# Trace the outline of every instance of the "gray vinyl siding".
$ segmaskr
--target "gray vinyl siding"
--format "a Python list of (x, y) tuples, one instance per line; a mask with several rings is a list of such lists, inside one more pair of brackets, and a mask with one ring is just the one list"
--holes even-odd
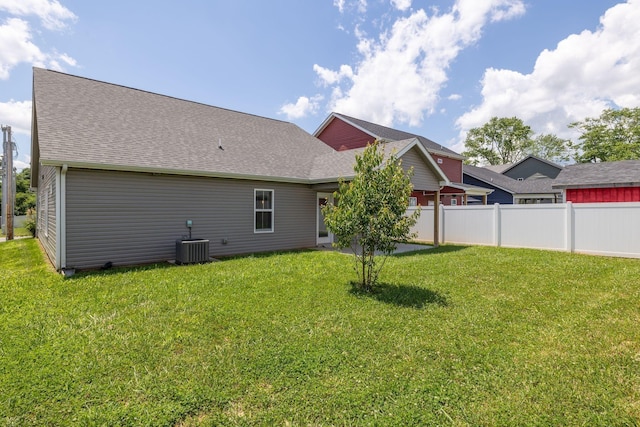
[(37, 193), (37, 236), (50, 260), (55, 265), (57, 260), (56, 245), (56, 181), (56, 168), (42, 165), (39, 169), (39, 181)]
[(420, 154), (415, 147), (413, 148), (402, 156), (402, 165), (405, 170), (409, 170), (412, 166), (414, 174), (413, 173), (412, 181), (415, 190), (422, 191), (434, 191), (440, 189), (439, 181), (434, 174), (428, 167)]
[(525, 179), (537, 173), (539, 173), (550, 178), (555, 179), (562, 169), (560, 168), (534, 158), (530, 158), (515, 166), (503, 173), (505, 175), (517, 180), (518, 178)]
[[(71, 169), (67, 173), (66, 211), (67, 225), (67, 267), (92, 268), (99, 267), (110, 261), (115, 265), (140, 264), (175, 259), (175, 240), (187, 235), (186, 220), (193, 220), (192, 237), (210, 239), (210, 255), (214, 257), (237, 254), (311, 247), (315, 246), (316, 192), (306, 185), (195, 177)], [(254, 189), (274, 189), (274, 233), (254, 233)]]

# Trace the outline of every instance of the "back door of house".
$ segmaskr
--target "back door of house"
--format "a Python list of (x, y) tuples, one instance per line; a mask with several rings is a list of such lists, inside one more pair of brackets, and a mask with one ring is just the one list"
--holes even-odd
[(333, 237), (327, 228), (324, 220), (324, 216), (322, 213), (322, 207), (328, 203), (332, 202), (332, 193), (317, 193), (317, 215), (316, 228), (317, 244), (322, 245), (331, 244)]

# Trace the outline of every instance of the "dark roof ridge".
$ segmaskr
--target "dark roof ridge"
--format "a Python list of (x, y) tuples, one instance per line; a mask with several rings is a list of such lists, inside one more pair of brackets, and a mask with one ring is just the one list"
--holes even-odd
[(545, 159), (536, 155), (532, 154), (528, 154), (518, 161), (507, 164), (501, 165), (495, 165), (498, 166), (508, 166), (499, 173), (505, 174), (508, 171), (523, 163), (525, 161), (530, 158), (540, 161), (549, 165), (557, 168), (561, 170), (564, 168), (562, 165), (556, 163), (551, 160)]

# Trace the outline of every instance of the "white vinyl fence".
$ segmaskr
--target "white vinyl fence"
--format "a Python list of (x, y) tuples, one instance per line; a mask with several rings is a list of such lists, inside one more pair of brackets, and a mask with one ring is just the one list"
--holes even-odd
[[(640, 203), (603, 203), (573, 204), (569, 202), (565, 204), (469, 206), (440, 206), (439, 224), (440, 242), (462, 244), (545, 249), (613, 256), (640, 258)], [(419, 240), (433, 241), (433, 207), (424, 207), (418, 222), (412, 231), (416, 232)]]

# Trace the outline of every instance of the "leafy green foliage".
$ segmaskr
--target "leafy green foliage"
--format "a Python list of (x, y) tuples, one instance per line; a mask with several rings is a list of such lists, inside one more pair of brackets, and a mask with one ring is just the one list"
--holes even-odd
[(580, 122), (571, 123), (569, 127), (577, 129), (582, 133), (579, 139), (581, 141), (572, 145), (573, 155), (576, 161), (582, 163), (640, 159), (640, 107), (636, 108), (624, 108), (619, 110), (607, 109), (597, 118), (588, 118)]
[(522, 120), (516, 117), (506, 118), (494, 117), (481, 127), (472, 129), (468, 132), (465, 143), (466, 149), (462, 154), (468, 158), (467, 163), (475, 165), (482, 163), (493, 165), (512, 163), (519, 161), (529, 155), (534, 155), (541, 158), (557, 162), (561, 162), (569, 160), (568, 146), (570, 142), (551, 134), (542, 134), (534, 137), (534, 133), (530, 126), (525, 125)]
[(475, 165), (484, 162), (493, 165), (503, 164), (515, 162), (525, 157), (532, 148), (533, 144), (531, 137), (534, 132), (517, 117), (505, 118), (494, 117), (480, 128), (473, 128), (468, 132), (465, 143), (466, 149), (462, 154), (468, 158), (468, 162)]
[(385, 161), (384, 149), (378, 149), (381, 145), (377, 142), (368, 146), (361, 155), (357, 155), (354, 167), (355, 177), (351, 182), (341, 181), (339, 189), (334, 195), (337, 204), (328, 203), (323, 210), (327, 227), (336, 237), (335, 246), (342, 248), (352, 248), (356, 263), (356, 271), (359, 277), (358, 287), (369, 292), (375, 284), (384, 262), (377, 262), (376, 257), (379, 252), (383, 257), (392, 253), (399, 242), (408, 240), (411, 236), (410, 229), (416, 222), (420, 212), (416, 210), (410, 217), (406, 215), (412, 189), (411, 172), (407, 173), (401, 166), (401, 162), (392, 152)]
[[(16, 183), (15, 206), (14, 211), (16, 215), (26, 215), (28, 208), (35, 208), (36, 204), (36, 195), (30, 188), (30, 175), (31, 173), (30, 168), (26, 168), (16, 175)], [(0, 195), (2, 192), (2, 183), (0, 180)]]
[(138, 425), (142, 426), (325, 425), (552, 425), (633, 426), (640, 420), (640, 331), (638, 320), (640, 262), (632, 260), (517, 249), (446, 246), (413, 254), (389, 257), (375, 293), (352, 293), (346, 284), (351, 277), (350, 258), (335, 252), (310, 251), (238, 258), (202, 265), (171, 267), (161, 265), (80, 274), (65, 280), (49, 268), (35, 239), (0, 243), (0, 425)]
[(569, 149), (570, 141), (562, 139), (555, 135), (551, 134), (542, 134), (537, 136), (533, 139), (533, 143), (526, 154), (535, 156), (558, 163), (567, 162), (570, 158), (570, 154)]
[(35, 237), (37, 228), (37, 218), (35, 209), (31, 208), (30, 207), (27, 211), (26, 216), (24, 227), (30, 234), (33, 237)]

